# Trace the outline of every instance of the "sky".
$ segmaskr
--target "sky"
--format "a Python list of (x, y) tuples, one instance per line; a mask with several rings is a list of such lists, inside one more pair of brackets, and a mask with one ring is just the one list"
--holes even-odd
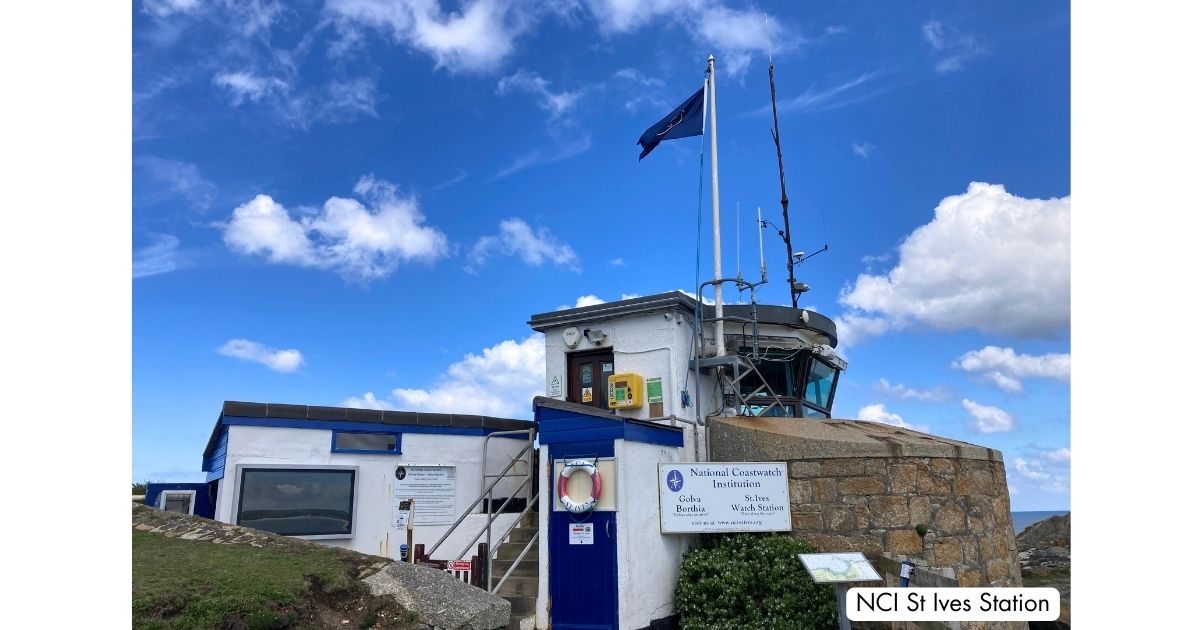
[[(200, 456), (224, 400), (447, 411), (529, 418), (529, 399), (544, 387), (542, 339), (525, 324), (534, 312), (695, 287), (698, 244), (702, 278), (712, 273), (707, 137), (666, 141), (639, 163), (637, 137), (702, 85), (707, 55), (716, 56), (723, 267), (741, 270), (757, 274), (756, 209), (781, 224), (766, 67), (773, 57), (794, 245), (815, 255), (796, 270), (811, 288), (800, 304), (836, 319), (848, 371), (841, 378), (833, 415), (910, 427), (1003, 451), (1014, 510), (1070, 508), (1070, 9), (1066, 2), (777, 3), (617, 1), (542, 3), (330, 0), (313, 2), (146, 0), (133, 4), (133, 480), (200, 480)], [(771, 282), (759, 294), (767, 304), (787, 302), (784, 246), (772, 228), (763, 233)]]

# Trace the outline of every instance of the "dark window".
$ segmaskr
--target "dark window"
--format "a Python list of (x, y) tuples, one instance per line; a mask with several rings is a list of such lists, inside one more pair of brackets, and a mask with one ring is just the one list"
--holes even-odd
[(352, 452), (391, 453), (400, 454), (400, 434), (392, 433), (372, 433), (334, 431), (332, 450), (336, 452)]
[[(759, 360), (754, 364), (762, 378), (750, 374), (739, 381), (741, 395), (749, 398), (740, 411), (741, 415), (777, 417), (800, 417), (829, 418), (839, 370), (806, 350), (799, 351), (793, 350), (769, 349), (760, 351)], [(752, 353), (751, 348), (741, 348), (740, 353), (748, 358)], [(780, 399), (777, 403), (764, 384)]]
[(829, 408), (830, 398), (836, 373), (835, 368), (813, 356), (806, 379), (804, 394), (805, 401), (822, 408)]
[(566, 400), (603, 409), (608, 409), (607, 387), (608, 379), (614, 372), (614, 360), (612, 351), (572, 353), (568, 355), (568, 388)]
[(193, 495), (190, 493), (168, 493), (164, 493), (163, 506), (164, 511), (175, 512), (189, 515), (192, 511), (192, 499)]
[(311, 535), (350, 535), (352, 531), (355, 471), (338, 469), (260, 469), (248, 468), (242, 470), (241, 489), (236, 524), (284, 535), (298, 536)]

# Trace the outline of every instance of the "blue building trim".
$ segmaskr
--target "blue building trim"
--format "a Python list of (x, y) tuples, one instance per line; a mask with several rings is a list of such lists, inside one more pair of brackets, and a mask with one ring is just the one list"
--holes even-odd
[[(554, 407), (542, 405), (540, 396), (535, 402), (534, 413), (538, 428), (539, 444), (559, 444), (589, 441), (623, 439), (637, 442), (676, 447), (683, 447), (683, 429), (640, 420), (624, 418), (601, 410), (558, 402)], [(581, 409), (567, 409), (567, 405)]]
[[(222, 423), (227, 426), (253, 426), (283, 428), (316, 429), (364, 432), (485, 436), (503, 430), (477, 427), (460, 427), (425, 425), (404, 425), (400, 427), (394, 424), (335, 421), (308, 420), (284, 418), (266, 418), (223, 416)], [(513, 436), (506, 435), (498, 437), (525, 440), (525, 436)]]
[[(331, 438), (330, 453), (369, 454), (402, 455), (402, 445), (403, 431), (388, 431), (352, 430), (335, 430), (331, 432)], [(391, 435), (395, 437), (395, 450), (361, 449), (337, 448), (337, 437), (341, 434), (360, 434), (383, 435)]]
[(215, 446), (210, 453), (205, 454), (202, 461), (202, 471), (207, 472), (206, 483), (223, 478), (228, 444), (228, 428), (222, 425), (220, 436)]
[(207, 483), (173, 483), (149, 482), (143, 504), (153, 507), (157, 507), (159, 497), (163, 492), (176, 491), (190, 491), (194, 492), (193, 514), (210, 519), (214, 517), (214, 503)]

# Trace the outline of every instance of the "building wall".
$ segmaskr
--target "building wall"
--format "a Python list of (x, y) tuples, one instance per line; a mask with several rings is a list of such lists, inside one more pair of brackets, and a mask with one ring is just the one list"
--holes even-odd
[(692, 460), (685, 449), (621, 440), (614, 443), (620, 485), (617, 519), (619, 628), (645, 628), (653, 621), (673, 614), (674, 591), (683, 554), (687, 549), (690, 537), (685, 535), (665, 535), (660, 533), (658, 486), (658, 464)]
[[(220, 483), (214, 520), (233, 523), (236, 519), (235, 490), (238, 467), (248, 465), (318, 465), (358, 467), (353, 539), (319, 539), (321, 544), (399, 559), (399, 545), (405, 542), (406, 532), (392, 527), (393, 510), (392, 497), (395, 467), (399, 465), (456, 465), (456, 516), (462, 513), (481, 492), (483, 436), (405, 433), (402, 438), (402, 455), (330, 453), (331, 430), (242, 426), (229, 426), (225, 476)], [(490, 474), (498, 473), (524, 444), (520, 439), (494, 438), (489, 443), (487, 469)], [(413, 544), (432, 545), (446, 532), (448, 524), (414, 527)], [(511, 490), (520, 480), (504, 480), (496, 488)], [(446, 546), (435, 557), (457, 553)], [(474, 526), (474, 532), (482, 531), (483, 523)], [(524, 472), (524, 463), (519, 461), (520, 471)]]
[[(960, 586), (1021, 586), (1005, 471), (1002, 461), (938, 457), (857, 457), (792, 460), (788, 462), (793, 534), (811, 542), (824, 552), (854, 550), (878, 556), (885, 552), (912, 557), (934, 569), (951, 569)], [(924, 541), (914, 530), (915, 525), (924, 523), (930, 531)]]

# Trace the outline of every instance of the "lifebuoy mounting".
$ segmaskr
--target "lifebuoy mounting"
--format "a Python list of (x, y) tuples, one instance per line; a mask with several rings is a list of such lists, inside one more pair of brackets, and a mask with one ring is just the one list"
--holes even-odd
[[(602, 478), (597, 468), (593, 462), (581, 459), (577, 459), (567, 462), (564, 466), (558, 479), (557, 490), (558, 499), (567, 511), (576, 514), (587, 512), (595, 508), (602, 493)], [(588, 473), (591, 479), (592, 488), (589, 497), (582, 502), (573, 501), (567, 491), (568, 480), (578, 469)]]

